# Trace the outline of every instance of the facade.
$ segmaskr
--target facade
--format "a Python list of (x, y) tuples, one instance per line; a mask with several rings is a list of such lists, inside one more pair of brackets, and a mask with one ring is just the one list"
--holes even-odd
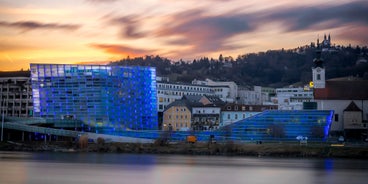
[(185, 95), (194, 95), (201, 96), (205, 95), (212, 96), (218, 96), (215, 92), (214, 88), (210, 86), (200, 85), (186, 84), (176, 83), (172, 83), (160, 81), (158, 81), (157, 84), (157, 104), (158, 112), (163, 112), (169, 104), (175, 101), (180, 99)]
[(162, 130), (171, 130), (176, 131), (183, 130), (183, 131), (191, 129), (191, 107), (188, 102), (189, 101), (185, 100), (181, 99), (182, 100), (177, 100), (169, 105), (163, 114), (163, 123)]
[(88, 131), (92, 128), (97, 130), (102, 129), (108, 131), (112, 131), (122, 129), (132, 129), (137, 130), (154, 129), (158, 128), (157, 112), (156, 79), (155, 68), (145, 67), (107, 66), (97, 65), (79, 65), (57, 64), (31, 64), (31, 76), (33, 96), (34, 112), (34, 116), (49, 119), (73, 119), (82, 121)]
[(217, 106), (213, 104), (209, 104), (207, 105), (196, 105), (192, 107), (192, 129), (195, 130), (215, 130), (219, 128), (220, 118), (221, 107)]
[(282, 140), (297, 141), (296, 137), (306, 137), (310, 140), (315, 141), (324, 141), (328, 138), (330, 125), (333, 117), (333, 111), (305, 110), (268, 110), (259, 114), (232, 124), (223, 128), (222, 136), (226, 139), (237, 141), (263, 141)]
[(253, 116), (262, 112), (266, 110), (276, 110), (278, 106), (274, 105), (254, 105), (234, 104), (227, 104), (221, 108), (221, 116), (220, 127), (226, 126), (236, 122)]
[(361, 111), (362, 122), (359, 122), (361, 127), (366, 127), (368, 120), (368, 81), (358, 78), (351, 77), (342, 78), (332, 79), (325, 81), (325, 88), (320, 88), (314, 89), (314, 96), (317, 106), (319, 110), (334, 110), (334, 117), (331, 126), (331, 132), (335, 134), (343, 134), (345, 130), (350, 128), (344, 126), (349, 122), (344, 122), (346, 111), (345, 111), (352, 102), (358, 107)]
[(32, 93), (30, 79), (29, 77), (0, 77), (0, 114), (5, 116), (20, 117), (29, 117), (33, 116), (33, 110)]
[(239, 100), (238, 101), (237, 99), (238, 103), (244, 104), (255, 105), (261, 105), (265, 103), (270, 102), (271, 96), (274, 96), (275, 92), (275, 89), (271, 88), (266, 88), (259, 86), (255, 86), (254, 85), (253, 90), (251, 90), (244, 88), (239, 88), (238, 93)]
[(277, 88), (276, 91), (276, 97), (273, 101), (278, 105), (278, 109), (281, 110), (302, 110), (303, 108), (303, 103), (305, 102), (309, 102), (313, 101), (314, 97), (313, 96), (313, 91), (308, 88), (304, 88), (298, 87), (300, 88)]
[(215, 94), (221, 98), (224, 102), (235, 102), (238, 96), (238, 87), (236, 83), (232, 81), (213, 81), (209, 79), (204, 80), (206, 81), (196, 80), (196, 79), (192, 81), (192, 84), (201, 85), (212, 86), (214, 89)]

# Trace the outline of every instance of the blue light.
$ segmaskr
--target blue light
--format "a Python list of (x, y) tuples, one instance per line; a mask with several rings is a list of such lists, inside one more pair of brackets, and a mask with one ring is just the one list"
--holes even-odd
[[(101, 128), (101, 132), (103, 128), (117, 130), (117, 127), (128, 127), (135, 130), (158, 129), (156, 91), (155, 78), (155, 68), (145, 67), (108, 66), (92, 65), (77, 65), (47, 64), (31, 64), (31, 75), (33, 92), (40, 95), (34, 95), (34, 103), (40, 104), (34, 110), (34, 117), (40, 117), (58, 119), (71, 115), (75, 118), (91, 126)], [(92, 129), (88, 126), (88, 130)]]

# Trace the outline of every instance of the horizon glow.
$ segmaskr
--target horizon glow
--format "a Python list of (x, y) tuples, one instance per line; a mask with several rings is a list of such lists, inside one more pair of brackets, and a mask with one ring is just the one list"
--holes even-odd
[(79, 0), (75, 1), (21, 0), (17, 1), (3, 0), (0, 4), (0, 71), (27, 70), (30, 63), (58, 63), (62, 64), (91, 63), (99, 63), (103, 64), (128, 57), (136, 57), (150, 55), (157, 55), (174, 60), (182, 59), (187, 61), (202, 57), (211, 57), (216, 58), (220, 55), (234, 57), (248, 53), (279, 49), (289, 49), (311, 44), (318, 38), (322, 40), (324, 34), (331, 34), (332, 44), (341, 45), (366, 46), (368, 42), (368, 2), (360, 0), (324, 1), (314, 0), (302, 2), (298, 1), (284, 0), (274, 2), (270, 0), (248, 1), (236, 0), (209, 0), (205, 1), (187, 0), (142, 0), (138, 1), (128, 0)]

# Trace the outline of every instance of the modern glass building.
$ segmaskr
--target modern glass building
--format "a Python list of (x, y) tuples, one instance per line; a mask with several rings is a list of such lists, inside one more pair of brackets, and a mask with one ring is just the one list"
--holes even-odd
[(268, 110), (254, 116), (237, 122), (223, 128), (221, 135), (227, 139), (231, 140), (250, 141), (252, 140), (259, 141), (267, 140), (272, 141), (286, 140), (295, 141), (297, 137), (307, 137), (308, 140), (315, 141), (325, 141), (328, 137), (330, 126), (332, 121), (333, 111), (323, 110), (325, 111), (317, 110)]
[(156, 73), (155, 68), (147, 67), (107, 66), (99, 65), (81, 65), (59, 64), (31, 64), (31, 76), (34, 110), (34, 116), (49, 119), (71, 119), (80, 120), (84, 123), (80, 126), (87, 130), (103, 130), (107, 131), (124, 130), (153, 130), (158, 129), (157, 110)]

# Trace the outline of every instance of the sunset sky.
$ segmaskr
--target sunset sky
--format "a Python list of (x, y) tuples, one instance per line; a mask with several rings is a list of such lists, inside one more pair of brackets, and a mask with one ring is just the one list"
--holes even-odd
[(158, 55), (175, 60), (181, 59), (186, 60), (203, 57), (211, 57), (218, 58), (219, 54), (235, 57), (240, 54), (284, 48), (286, 49), (306, 45), (318, 38), (322, 39), (324, 34), (331, 34), (332, 42), (337, 45), (368, 45), (368, 1), (340, 0), (242, 0), (65, 0), (61, 1), (41, 0), (0, 0), (0, 71), (25, 69), (29, 69), (29, 63), (78, 63), (89, 62), (102, 63), (123, 58), (150, 55)]

